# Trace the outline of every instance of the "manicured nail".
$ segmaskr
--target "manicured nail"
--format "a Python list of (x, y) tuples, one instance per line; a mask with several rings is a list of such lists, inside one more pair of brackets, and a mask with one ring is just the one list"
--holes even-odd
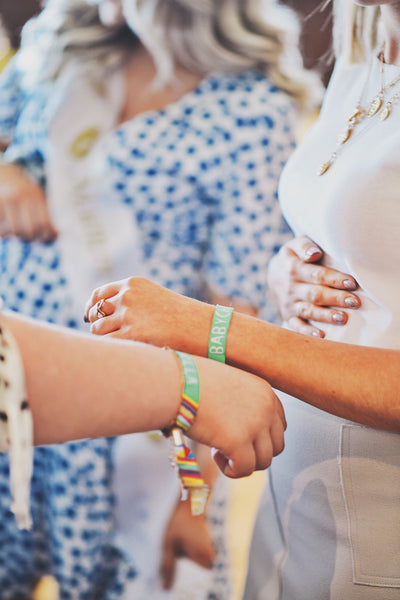
[(322, 337), (321, 332), (317, 330), (313, 330), (312, 332), (312, 336), (320, 338)]
[(343, 281), (343, 286), (344, 288), (349, 290), (353, 290), (357, 289), (357, 286), (354, 281), (346, 279), (346, 280)]
[(316, 246), (312, 246), (306, 249), (305, 253), (307, 257), (311, 257), (318, 254), (318, 255), (321, 254), (321, 250), (317, 247)]
[(332, 317), (332, 319), (335, 323), (339, 324), (344, 323), (345, 319), (344, 314), (340, 312), (335, 312)]
[(347, 306), (351, 308), (358, 308), (359, 306), (359, 302), (355, 297), (349, 296), (350, 297), (346, 297), (344, 301), (346, 305)]

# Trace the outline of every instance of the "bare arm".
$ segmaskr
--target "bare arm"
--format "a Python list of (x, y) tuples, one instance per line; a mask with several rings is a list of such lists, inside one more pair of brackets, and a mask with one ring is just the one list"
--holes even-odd
[[(273, 386), (330, 413), (364, 424), (388, 430), (400, 431), (400, 382), (400, 352), (396, 351), (331, 342), (295, 333), (240, 313), (233, 313), (227, 344), (227, 362), (263, 377)], [(93, 332), (132, 339), (137, 339), (160, 345), (166, 345), (202, 356), (207, 354), (208, 338), (214, 307), (176, 294), (140, 278), (131, 278), (122, 282), (99, 288), (94, 292), (88, 304)], [(98, 321), (94, 304), (102, 297), (107, 298), (107, 313), (111, 315)]]
[[(45, 444), (90, 437), (107, 436), (164, 428), (170, 425), (176, 417), (180, 401), (180, 374), (171, 352), (150, 346), (129, 343), (119, 340), (101, 339), (48, 325), (10, 313), (2, 315), (3, 322), (9, 327), (19, 346), (26, 372), (27, 393), (34, 419), (36, 444)], [(226, 475), (234, 477), (250, 474), (253, 470), (267, 468), (274, 455), (283, 450), (284, 415), (279, 401), (271, 389), (263, 380), (216, 362), (195, 357), (200, 379), (200, 403), (197, 416), (188, 434), (193, 440), (218, 449), (217, 464)]]

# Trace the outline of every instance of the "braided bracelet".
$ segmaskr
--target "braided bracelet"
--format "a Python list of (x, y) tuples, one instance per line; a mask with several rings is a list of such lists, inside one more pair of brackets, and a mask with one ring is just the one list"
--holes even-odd
[(196, 418), (200, 393), (200, 383), (197, 368), (192, 357), (184, 352), (173, 351), (177, 357), (181, 369), (183, 384), (183, 388), (181, 396), (181, 402), (177, 417), (171, 426), (161, 431), (167, 436), (172, 435), (174, 447), (174, 463), (177, 468), (181, 486), (181, 499), (186, 500), (190, 494), (192, 515), (198, 515), (204, 512), (209, 490), (203, 479), (193, 453), (187, 445), (183, 434), (190, 428)]
[(10, 468), (10, 487), (12, 499), (11, 510), (14, 513), (19, 529), (31, 529), (30, 502), (30, 485), (33, 463), (33, 424), (32, 417), (26, 397), (24, 369), (17, 343), (8, 328), (1, 324), (0, 329), (0, 452), (9, 452)]
[(227, 307), (219, 305), (216, 305), (214, 313), (210, 332), (208, 348), (208, 358), (225, 363), (226, 361), (226, 344), (228, 331), (232, 315), (234, 309), (231, 307)]

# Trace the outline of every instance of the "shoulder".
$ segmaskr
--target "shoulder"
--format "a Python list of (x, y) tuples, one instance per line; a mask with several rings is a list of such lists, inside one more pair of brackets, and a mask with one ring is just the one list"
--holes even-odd
[(198, 115), (206, 112), (209, 117), (210, 126), (227, 129), (230, 133), (230, 139), (245, 135), (263, 135), (267, 132), (272, 135), (282, 132), (289, 136), (294, 129), (295, 120), (297, 113), (293, 99), (285, 92), (278, 88), (259, 72), (255, 70), (247, 70), (237, 74), (215, 74), (205, 79), (196, 91), (197, 102), (194, 112)]
[(255, 70), (247, 70), (236, 74), (215, 74), (207, 78), (202, 87), (204, 95), (217, 97), (220, 101), (220, 105), (225, 107), (225, 112), (245, 115), (251, 112), (255, 116), (271, 112), (275, 112), (278, 108), (283, 114), (294, 110), (294, 103), (287, 93), (273, 85), (264, 75)]

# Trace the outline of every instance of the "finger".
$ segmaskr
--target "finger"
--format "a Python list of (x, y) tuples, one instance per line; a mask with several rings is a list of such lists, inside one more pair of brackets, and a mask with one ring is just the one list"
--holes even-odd
[(303, 282), (323, 285), (338, 289), (353, 290), (357, 289), (358, 285), (356, 281), (349, 275), (328, 267), (320, 265), (308, 264), (300, 261), (296, 266), (296, 272), (297, 280)]
[(22, 239), (26, 241), (31, 241), (38, 238), (37, 231), (41, 224), (40, 204), (35, 199), (27, 197), (16, 208), (20, 224), (20, 230), (19, 234)]
[(175, 576), (176, 566), (176, 558), (174, 546), (172, 543), (166, 542), (164, 546), (163, 551), (160, 569), (161, 582), (164, 589), (171, 589)]
[(99, 287), (94, 290), (91, 295), (85, 306), (85, 316), (88, 321), (90, 320), (89, 313), (95, 304), (102, 299), (109, 299), (117, 295), (121, 288), (122, 281), (117, 281)]
[(310, 335), (315, 337), (324, 338), (325, 336), (325, 332), (312, 325), (305, 320), (298, 317), (292, 317), (287, 320), (287, 324), (289, 328), (298, 333), (301, 333), (305, 335)]
[(37, 202), (35, 207), (36, 217), (35, 223), (34, 234), (37, 239), (45, 243), (52, 241), (59, 235), (57, 231), (51, 222), (47, 206), (44, 200)]
[(308, 302), (317, 305), (331, 307), (339, 307), (355, 309), (359, 308), (361, 304), (360, 298), (356, 294), (352, 294), (346, 291), (339, 290), (325, 285), (316, 285), (308, 283), (297, 283), (295, 289), (296, 299)]
[(340, 325), (345, 325), (348, 320), (348, 315), (346, 312), (314, 305), (307, 302), (296, 302), (295, 306), (296, 314), (299, 317), (305, 320)]
[(271, 438), (269, 435), (261, 435), (254, 441), (253, 446), (256, 458), (256, 470), (264, 470), (270, 466), (274, 454), (274, 450)]
[(286, 419), (284, 426), (281, 419), (277, 418), (273, 420), (273, 422), (270, 431), (271, 442), (272, 448), (272, 455), (276, 456), (282, 452), (284, 448), (285, 444), (284, 436), (284, 432), (286, 429)]
[(23, 230), (20, 221), (20, 211), (16, 207), (14, 203), (8, 201), (4, 201), (3, 203), (4, 219), (7, 224), (6, 227), (7, 235), (13, 235), (20, 236)]
[(100, 298), (90, 309), (87, 314), (88, 320), (89, 322), (93, 323), (100, 319), (113, 315), (115, 311), (115, 305), (109, 300), (104, 298)]
[(299, 236), (294, 238), (285, 245), (296, 253), (299, 258), (303, 261), (310, 262), (314, 262), (320, 260), (323, 255), (323, 252), (320, 247), (307, 237), (305, 236)]
[(231, 478), (238, 478), (248, 476), (252, 474), (256, 468), (256, 458), (253, 445), (249, 443), (245, 446), (241, 446), (230, 453), (230, 456), (225, 457), (226, 461), (223, 467), (223, 474)]

